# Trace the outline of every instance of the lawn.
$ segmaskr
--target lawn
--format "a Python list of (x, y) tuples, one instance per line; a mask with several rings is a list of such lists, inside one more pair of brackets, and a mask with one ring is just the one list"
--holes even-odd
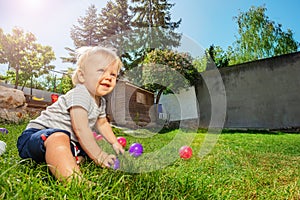
[[(259, 132), (255, 133), (225, 132), (221, 134), (213, 149), (205, 157), (199, 157), (198, 153), (207, 134), (203, 133), (191, 133), (178, 130), (174, 130), (163, 134), (157, 134), (147, 138), (130, 136), (119, 133), (117, 134), (127, 138), (127, 147), (134, 142), (142, 143), (145, 151), (141, 157), (134, 158), (126, 154), (120, 158), (121, 162), (121, 170), (103, 169), (96, 166), (90, 161), (86, 161), (81, 168), (84, 174), (84, 178), (96, 183), (97, 187), (89, 187), (87, 183), (77, 184), (73, 181), (70, 185), (57, 182), (49, 173), (45, 164), (37, 164), (28, 160), (21, 160), (18, 156), (16, 145), (17, 138), (26, 125), (6, 125), (0, 124), (0, 127), (6, 127), (9, 131), (8, 135), (0, 134), (0, 140), (7, 142), (7, 150), (0, 158), (0, 199), (126, 199), (252, 199), (300, 199), (300, 134), (274, 133)], [(179, 159), (177, 146), (193, 141), (190, 145), (194, 152), (192, 158), (188, 160)], [(110, 150), (103, 140), (98, 143), (109, 152)]]

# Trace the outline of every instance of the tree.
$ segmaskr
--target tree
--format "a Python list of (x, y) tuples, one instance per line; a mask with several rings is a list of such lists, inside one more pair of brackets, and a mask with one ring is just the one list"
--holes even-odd
[(61, 78), (60, 82), (61, 80), (60, 84), (61, 84), (60, 88), (61, 86), (61, 90), (59, 90), (60, 93), (65, 94), (73, 88), (73, 85), (71, 76), (67, 75), (65, 75)]
[(162, 93), (170, 93), (178, 92), (182, 89), (187, 89), (190, 85), (194, 85), (198, 79), (199, 73), (193, 64), (193, 59), (189, 54), (185, 53), (179, 53), (174, 51), (168, 50), (160, 50), (156, 49), (147, 54), (142, 64), (139, 68), (141, 71), (142, 76), (139, 80), (134, 76), (137, 74), (131, 74), (135, 83), (142, 86), (146, 89), (153, 92), (157, 93), (156, 100), (156, 104), (158, 104)]
[(143, 27), (158, 27), (170, 29), (174, 30), (174, 29), (178, 28), (181, 22), (181, 18), (178, 22), (172, 22), (171, 19), (170, 9), (176, 4), (172, 4), (168, 3), (168, 0), (131, 0), (132, 4), (131, 10), (134, 14), (133, 26), (136, 27), (142, 28)]
[(210, 59), (208, 58), (211, 58), (206, 56), (208, 55), (204, 54), (205, 55), (194, 58), (192, 63), (196, 71), (200, 73), (206, 71), (208, 64), (210, 61)]
[[(98, 11), (96, 7), (93, 4), (88, 7), (86, 11), (86, 15), (82, 17), (79, 17), (77, 21), (79, 25), (73, 25), (70, 32), (71, 38), (76, 49), (83, 46), (98, 46), (101, 40), (101, 36), (99, 36), (100, 32), (100, 25), (97, 12)], [(76, 62), (76, 50), (73, 49), (69, 47), (65, 47), (65, 48), (68, 52), (69, 56), (67, 57), (61, 57), (61, 58), (63, 62), (67, 62), (75, 64)]]
[(73, 72), (74, 74), (74, 70), (72, 68), (68, 68), (68, 70), (63, 75), (60, 80), (60, 85), (61, 89), (60, 93), (66, 94), (64, 93), (66, 93), (73, 88), (72, 77), (71, 79)]
[(82, 46), (94, 46), (98, 45), (100, 41), (99, 36), (100, 30), (100, 26), (97, 13), (97, 8), (92, 4), (93, 5), (89, 6), (86, 12), (86, 16), (82, 17), (79, 17), (78, 22), (79, 25), (74, 25), (71, 29), (71, 37), (73, 41), (75, 47), (78, 48)]
[(16, 28), (12, 30), (12, 34), (3, 34), (3, 32), (1, 37), (2, 37), (0, 41), (1, 45), (0, 45), (2, 49), (1, 53), (2, 60), (1, 58), (1, 63), (6, 64), (4, 63), (8, 63), (8, 70), (11, 68), (15, 69), (16, 78), (15, 83), (15, 89), (16, 87), (17, 89), (19, 76), (20, 62), (23, 56), (23, 51), (26, 47), (27, 44), (31, 43), (35, 39), (32, 34), (26, 34), (25, 36), (23, 30)]
[(73, 49), (68, 47), (65, 47), (65, 50), (67, 50), (69, 55), (69, 57), (60, 57), (62, 60), (62, 62), (67, 63), (77, 64), (75, 63), (77, 62), (76, 55), (76, 50)]
[(3, 41), (7, 38), (6, 37), (2, 29), (0, 27), (0, 63), (5, 63), (7, 62), (4, 56), (4, 49), (3, 45), (1, 41)]
[[(83, 46), (95, 46), (99, 45), (116, 47), (121, 45), (124, 42), (122, 37), (116, 35), (121, 35), (130, 30), (131, 17), (128, 12), (128, 5), (127, 0), (116, 0), (116, 2), (108, 1), (106, 6), (102, 9), (100, 14), (96, 13), (98, 12), (95, 6), (91, 5), (86, 12), (86, 16), (78, 18), (79, 25), (77, 26), (74, 25), (71, 31), (71, 37), (76, 48)], [(64, 49), (66, 49), (69, 53), (69, 57), (62, 57), (63, 62), (67, 62), (76, 63), (76, 51), (68, 47)]]
[[(34, 79), (49, 73), (49, 70), (54, 70), (55, 66), (49, 64), (51, 61), (55, 59), (55, 55), (50, 46), (41, 46), (43, 45), (37, 43), (33, 43), (31, 47), (27, 49), (26, 50), (26, 55), (23, 60), (22, 58), (21, 65), (21, 69), (24, 73), (22, 74), (25, 75), (25, 81), (30, 80), (31, 85), (30, 88), (32, 89)], [(26, 81), (24, 84), (25, 85)], [(31, 93), (32, 95), (32, 90)]]
[[(97, 9), (93, 5), (88, 8), (85, 17), (80, 17), (78, 21), (80, 26), (73, 26), (71, 33), (71, 38), (73, 39), (75, 47), (87, 45), (99, 45), (117, 47), (126, 71), (139, 65), (143, 61), (146, 54), (156, 48), (161, 49), (170, 49), (179, 46), (181, 35), (175, 32), (175, 29), (179, 27), (181, 20), (174, 22), (171, 21), (171, 17), (170, 10), (174, 5), (165, 0), (132, 0), (132, 6), (128, 7), (128, 0), (110, 0), (100, 13), (98, 19), (96, 19)], [(69, 52), (69, 57), (63, 57), (63, 62), (76, 62), (76, 52), (70, 48), (66, 48)], [(128, 14), (131, 9), (132, 15)]]
[(212, 45), (207, 49), (206, 53), (210, 56), (211, 60), (212, 61), (213, 61), (216, 67), (221, 68), (219, 67), (224, 67), (228, 66), (229, 62), (229, 60), (228, 56), (224, 50), (219, 46), (216, 46)]
[[(1, 49), (2, 47), (1, 53), (3, 57), (1, 60), (2, 63), (8, 63), (9, 69), (11, 68), (15, 70), (15, 88), (18, 88), (20, 75), (23, 76), (37, 77), (43, 74), (48, 73), (48, 70), (55, 68), (53, 65), (50, 65), (50, 62), (55, 59), (54, 52), (50, 46), (43, 46), (37, 43), (35, 36), (31, 33), (25, 33), (22, 29), (18, 28), (14, 28), (11, 34), (2, 35), (0, 43)], [(25, 77), (23, 79), (27, 81), (31, 78)]]
[(101, 23), (101, 29), (102, 45), (114, 47), (119, 50), (120, 56), (122, 60), (125, 67), (128, 66), (126, 60), (131, 57), (122, 49), (126, 46), (129, 46), (130, 42), (129, 33), (132, 31), (131, 22), (132, 17), (129, 13), (129, 6), (127, 0), (116, 0), (115, 2), (111, 1), (108, 1), (106, 7), (104, 7), (99, 15), (100, 25)]
[(110, 1), (107, 2), (106, 7), (104, 7), (99, 15), (99, 21), (101, 25), (100, 36), (101, 34), (101, 40), (104, 41), (109, 38), (113, 36), (126, 33), (126, 32), (131, 30), (131, 20), (132, 16), (130, 15), (128, 11), (129, 7), (127, 0), (116, 0), (116, 2)]
[(289, 53), (297, 51), (299, 44), (293, 37), (293, 32), (289, 29), (285, 33), (282, 29), (282, 24), (277, 24), (273, 21), (271, 21), (265, 13), (267, 9), (263, 6), (257, 7), (252, 6), (247, 12), (240, 12), (238, 16), (235, 19), (238, 25), (238, 34), (237, 39), (233, 45), (233, 47), (228, 47), (228, 54), (230, 58), (230, 64), (236, 64), (256, 60)]
[(156, 48), (159, 49), (170, 49), (180, 46), (181, 34), (174, 32), (179, 26), (181, 22), (181, 18), (179, 21), (175, 22), (172, 21), (170, 12), (171, 8), (175, 5), (168, 2), (168, 0), (131, 0), (132, 5), (130, 8), (133, 14), (132, 25), (134, 30), (138, 29), (138, 31), (134, 32), (133, 39), (135, 48), (130, 48), (137, 50), (130, 55), (134, 55), (132, 61), (133, 66), (131, 68), (136, 66), (136, 64), (142, 61), (147, 53), (151, 51)]

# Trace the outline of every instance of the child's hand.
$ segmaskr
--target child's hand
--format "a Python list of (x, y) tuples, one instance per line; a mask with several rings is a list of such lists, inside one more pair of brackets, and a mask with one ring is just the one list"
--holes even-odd
[(119, 142), (116, 142), (113, 144), (112, 145), (113, 148), (116, 153), (117, 154), (121, 154), (119, 153), (124, 154), (124, 150), (122, 146)]
[(104, 152), (102, 152), (100, 156), (97, 159), (97, 164), (104, 168), (106, 167), (108, 168), (113, 165), (114, 165), (116, 158), (116, 156), (112, 154), (108, 154)]

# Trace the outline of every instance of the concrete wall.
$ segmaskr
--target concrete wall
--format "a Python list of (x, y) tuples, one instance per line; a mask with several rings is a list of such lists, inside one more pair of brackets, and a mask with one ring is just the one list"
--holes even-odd
[[(213, 127), (212, 120), (213, 116), (219, 114), (222, 120), (222, 113), (218, 112), (222, 108), (215, 109), (218, 105), (218, 98), (223, 104), (226, 99), (226, 105), (224, 121), (224, 127), (229, 128), (250, 128), (275, 129), (296, 127), (300, 127), (300, 52), (285, 55), (242, 64), (224, 68), (217, 70), (213, 70), (202, 73), (202, 78), (196, 87), (196, 92), (199, 104), (200, 116), (200, 127)], [(217, 81), (218, 73), (223, 81)]]
[(159, 103), (162, 104), (163, 108), (163, 113), (165, 113), (169, 114), (169, 120), (172, 121), (177, 121), (189, 119), (193, 119), (198, 118), (198, 112), (197, 101), (194, 87), (190, 87), (188, 90), (184, 89), (181, 90), (179, 94), (172, 94), (162, 95), (160, 100)]

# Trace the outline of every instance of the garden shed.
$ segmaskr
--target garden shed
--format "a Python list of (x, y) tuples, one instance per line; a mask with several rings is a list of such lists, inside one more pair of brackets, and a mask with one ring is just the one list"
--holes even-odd
[(151, 92), (141, 88), (133, 84), (123, 80), (119, 80), (113, 92), (106, 97), (107, 101), (107, 112), (108, 118), (112, 124), (119, 126), (123, 126), (133, 128), (142, 127), (150, 124), (151, 123), (155, 124), (157, 117), (157, 110), (154, 104), (154, 94)]

